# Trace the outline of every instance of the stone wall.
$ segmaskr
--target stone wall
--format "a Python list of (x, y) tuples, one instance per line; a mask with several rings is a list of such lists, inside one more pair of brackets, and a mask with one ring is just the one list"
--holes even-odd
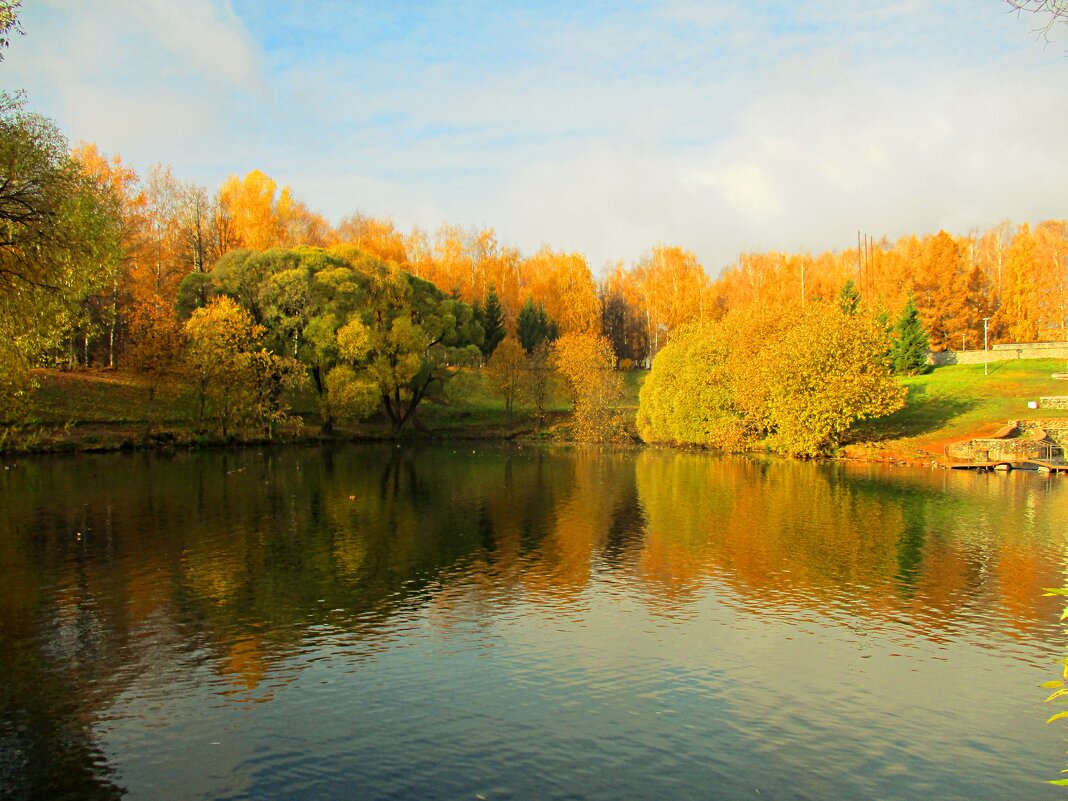
[(1055, 358), (1068, 360), (1068, 342), (1044, 342), (1042, 343), (1007, 343), (995, 345), (987, 352), (982, 349), (959, 351), (934, 352), (929, 354), (928, 362), (936, 366), (956, 364), (982, 364), (986, 362), (992, 363), (1020, 359), (1036, 359)]
[(1045, 443), (1024, 439), (975, 439), (964, 442), (950, 444), (946, 452), (951, 458), (968, 461), (1011, 461), (1047, 458), (1049, 450)]
[(1044, 409), (1049, 409), (1068, 410), (1068, 396), (1053, 396), (1049, 397), (1039, 397), (1039, 408)]

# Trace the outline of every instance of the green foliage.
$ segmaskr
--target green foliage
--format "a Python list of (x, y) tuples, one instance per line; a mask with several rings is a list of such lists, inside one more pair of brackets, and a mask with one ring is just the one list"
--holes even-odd
[(901, 375), (913, 375), (927, 371), (929, 367), (927, 362), (930, 345), (929, 337), (922, 323), (914, 298), (910, 296), (894, 328), (894, 337), (890, 352), (890, 360), (895, 373)]
[(848, 279), (842, 287), (839, 294), (838, 301), (838, 305), (841, 311), (846, 314), (851, 316), (857, 314), (861, 301), (861, 295), (859, 290), (852, 279)]
[[(395, 432), (404, 427), (422, 400), (440, 393), (453, 368), (478, 358), (485, 334), (471, 307), (454, 297), (447, 297), (432, 284), (348, 245), (328, 250), (308, 247), (231, 252), (220, 260), (211, 276), (217, 292), (239, 303), (263, 329), (264, 343), (275, 353), (285, 353), (306, 366), (318, 394), (324, 432), (332, 429), (335, 415), (361, 420), (382, 407)], [(490, 305), (500, 320), (499, 301)]]
[(680, 329), (657, 357), (639, 396), (638, 431), (646, 441), (672, 441), (707, 445), (730, 450), (742, 448), (762, 434), (772, 449), (791, 455), (814, 456), (831, 452), (854, 421), (888, 414), (903, 405), (905, 392), (890, 376), (881, 356), (886, 347), (885, 331), (873, 318), (845, 313), (837, 304), (813, 303), (805, 308), (774, 314), (755, 308), (730, 314), (721, 321), (694, 324)]
[(658, 353), (640, 391), (637, 424), (639, 435), (647, 442), (681, 442), (704, 445), (726, 450), (739, 450), (753, 438), (754, 426), (748, 423), (735, 401), (729, 360), (731, 353), (731, 326), (716, 322), (692, 323), (679, 329), (669, 344)]
[(441, 392), (456, 365), (468, 362), (483, 340), (483, 331), (470, 306), (456, 298), (445, 296), (432, 284), (383, 261), (365, 263), (364, 272), (367, 302), (361, 315), (370, 344), (363, 358), (347, 360), (378, 387), (383, 408), (394, 432), (401, 431), (422, 400), (432, 393)]
[(560, 335), (556, 323), (549, 318), (542, 303), (535, 305), (534, 300), (529, 297), (518, 313), (516, 335), (518, 340), (528, 355), (533, 353), (534, 349), (543, 342), (551, 343)]
[(482, 327), (484, 334), (484, 340), (480, 347), (481, 352), (485, 357), (489, 357), (505, 337), (504, 317), (502, 308), (495, 287), (491, 284), (488, 290), (487, 297), (484, 305), (477, 302), (473, 307), (475, 318)]
[(26, 111), (23, 97), (0, 93), (0, 225), (5, 233), (0, 244), (0, 418), (15, 417), (14, 403), (24, 397), (28, 385), (26, 371), (44, 352), (57, 347), (72, 328), (87, 298), (112, 287), (121, 262), (119, 202), (85, 174), (69, 153), (66, 141), (51, 120)]
[(178, 289), (176, 308), (181, 319), (188, 319), (194, 311), (207, 305), (217, 292), (217, 286), (214, 278), (210, 273), (194, 272), (185, 276), (180, 283)]

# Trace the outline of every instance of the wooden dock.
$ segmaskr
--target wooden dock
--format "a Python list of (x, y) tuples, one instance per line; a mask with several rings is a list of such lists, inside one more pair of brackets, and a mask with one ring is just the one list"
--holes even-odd
[(945, 466), (955, 470), (975, 470), (981, 472), (1021, 470), (1027, 470), (1048, 473), (1068, 473), (1068, 463), (1063, 462), (1034, 459), (1019, 459), (1015, 460), (1002, 460), (978, 462), (967, 462), (949, 463)]

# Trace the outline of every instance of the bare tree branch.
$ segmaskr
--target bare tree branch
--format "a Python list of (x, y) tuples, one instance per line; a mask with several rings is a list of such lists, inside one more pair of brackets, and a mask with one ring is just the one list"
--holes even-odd
[(1010, 9), (1019, 12), (1026, 12), (1036, 15), (1039, 19), (1039, 24), (1033, 31), (1046, 42), (1050, 41), (1050, 33), (1059, 23), (1068, 24), (1068, 0), (1005, 0)]

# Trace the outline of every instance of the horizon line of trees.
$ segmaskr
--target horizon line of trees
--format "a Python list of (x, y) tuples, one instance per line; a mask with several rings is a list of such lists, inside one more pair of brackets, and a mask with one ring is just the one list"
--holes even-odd
[[(7, 396), (25, 393), (25, 370), (33, 365), (129, 366), (134, 359), (136, 322), (162, 307), (182, 322), (220, 293), (232, 297), (251, 314), (254, 325), (263, 326), (261, 297), (234, 283), (237, 260), (312, 247), (353, 260), (371, 259), (394, 274), (404, 274), (468, 309), (483, 335), (467, 339), (483, 364), (506, 337), (516, 337), (529, 355), (536, 339), (550, 341), (572, 334), (606, 338), (615, 367), (648, 366), (682, 326), (720, 320), (730, 313), (755, 306), (784, 314), (822, 300), (833, 300), (848, 282), (857, 296), (855, 302), (886, 320), (899, 318), (911, 301), (932, 350), (982, 346), (984, 318), (990, 343), (1068, 338), (1068, 220), (1017, 226), (1006, 223), (958, 237), (946, 233), (867, 242), (861, 247), (817, 254), (773, 252), (745, 253), (713, 280), (693, 253), (679, 246), (658, 244), (631, 265), (615, 262), (596, 280), (584, 255), (543, 247), (531, 256), (499, 242), (494, 231), (443, 224), (432, 236), (418, 228), (404, 234), (390, 221), (356, 213), (333, 225), (260, 170), (228, 177), (215, 192), (175, 177), (171, 168), (157, 163), (142, 177), (117, 155), (105, 155), (92, 143), (71, 149), (53, 122), (26, 110), (25, 97), (5, 95), (0, 108), (1, 158), (8, 180), (0, 200), (0, 217), (10, 236), (0, 246), (0, 291), (6, 326), (1, 351)], [(302, 332), (294, 327), (292, 355), (299, 359)]]

